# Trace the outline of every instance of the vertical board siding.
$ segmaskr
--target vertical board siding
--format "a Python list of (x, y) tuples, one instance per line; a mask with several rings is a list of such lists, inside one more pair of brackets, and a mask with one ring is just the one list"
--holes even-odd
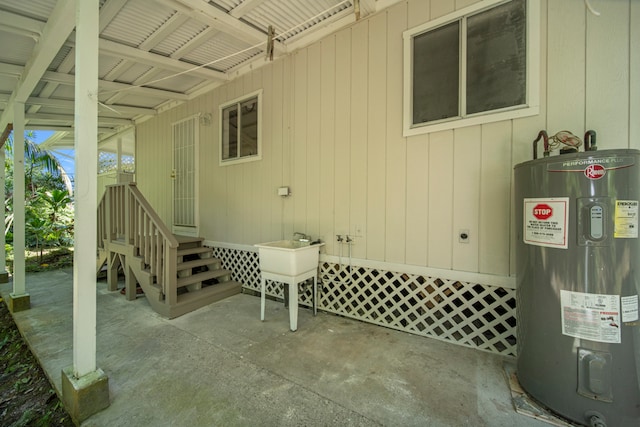
[(367, 203), (367, 176), (368, 170), (367, 163), (363, 160), (368, 158), (367, 152), (368, 126), (368, 51), (367, 47), (368, 33), (368, 21), (364, 20), (353, 27), (351, 45), (351, 73), (349, 77), (351, 81), (351, 110), (350, 115), (351, 119), (350, 150), (350, 214), (349, 221), (350, 227), (348, 231), (353, 238), (352, 253), (353, 257), (366, 258), (366, 239), (362, 231), (366, 223)]
[(629, 5), (627, 1), (595, 1), (591, 3), (596, 10), (605, 11), (599, 17), (588, 13), (586, 27), (586, 86), (587, 90), (586, 103), (586, 127), (597, 131), (599, 148), (610, 148), (616, 146), (628, 147), (629, 128), (628, 124), (629, 94), (629, 29), (628, 23)]
[(407, 198), (406, 189), (406, 141), (402, 136), (402, 40), (400, 36), (407, 27), (407, 3), (401, 3), (387, 10), (387, 67), (386, 94), (387, 107), (386, 116), (386, 144), (385, 191), (386, 195), (385, 206), (386, 213), (385, 224), (385, 261), (401, 263), (405, 263), (406, 243), (406, 202)]
[(386, 170), (386, 129), (387, 105), (386, 84), (380, 84), (387, 81), (387, 55), (388, 51), (387, 42), (387, 24), (386, 13), (381, 13), (369, 19), (368, 60), (368, 89), (369, 101), (368, 108), (367, 171), (366, 196), (367, 204), (366, 222), (363, 229), (366, 239), (366, 258), (382, 262), (385, 258), (386, 229), (385, 225), (386, 213), (386, 188), (385, 184)]
[(336, 231), (334, 213), (335, 187), (335, 104), (336, 93), (335, 89), (336, 79), (335, 53), (335, 37), (327, 37), (321, 43), (321, 74), (319, 84), (321, 89), (320, 98), (320, 118), (321, 122), (320, 135), (321, 142), (319, 162), (321, 167), (320, 172), (320, 205), (319, 209), (320, 221), (319, 237), (326, 242), (325, 250), (329, 253), (337, 253), (335, 238)]
[[(531, 143), (541, 128), (552, 134), (565, 129), (582, 136), (586, 129), (596, 129), (601, 149), (640, 147), (640, 64), (640, 7), (635, 1), (590, 0), (601, 16), (590, 15), (581, 0), (541, 1), (540, 115), (407, 138), (402, 137), (402, 31), (476, 2), (472, 0), (408, 0), (366, 18), (288, 56), (281, 58), (137, 126), (137, 178), (141, 189), (164, 220), (170, 223), (172, 199), (170, 124), (193, 114), (211, 113), (211, 126), (200, 126), (200, 212), (202, 236), (208, 240), (245, 244), (290, 237), (297, 230), (325, 240), (324, 252), (331, 255), (347, 254), (348, 246), (336, 244), (335, 234), (357, 234), (352, 254), (358, 258), (507, 276), (514, 274), (513, 166), (531, 158)], [(219, 166), (219, 104), (262, 88), (262, 161), (223, 167)], [(291, 197), (276, 196), (278, 186), (290, 186)], [(469, 230), (469, 243), (459, 243), (459, 230)]]
[[(308, 65), (308, 75), (307, 80), (309, 83), (307, 105), (308, 118), (307, 139), (307, 157), (305, 161), (307, 176), (307, 188), (308, 192), (307, 207), (306, 233), (316, 238), (320, 236), (320, 207), (321, 203), (320, 194), (320, 189), (323, 184), (321, 180), (320, 148), (322, 142), (320, 137), (322, 124), (321, 123), (321, 88), (317, 83), (321, 81), (321, 45), (317, 43), (309, 48), (309, 53), (307, 61)], [(316, 84), (311, 84), (311, 82), (316, 82)]]
[(428, 187), (429, 206), (430, 210), (428, 217), (428, 266), (446, 269), (452, 268), (453, 212), (453, 183), (454, 169), (453, 152), (454, 144), (454, 131), (443, 131), (430, 134), (429, 142)]
[[(467, 128), (457, 129), (454, 134), (453, 158), (454, 156), (453, 173), (453, 234), (452, 269), (457, 270), (474, 272), (479, 270), (479, 222), (482, 172), (481, 171), (482, 135), (480, 126), (472, 126)], [(462, 229), (468, 231), (468, 239), (461, 242), (459, 237)]]
[[(335, 135), (334, 162), (335, 166), (334, 197), (335, 226), (336, 234), (345, 235), (349, 233), (350, 186), (351, 122), (351, 78), (351, 28), (336, 33), (335, 57), (336, 71), (335, 124)], [(338, 245), (338, 249), (342, 251), (344, 245)]]
[(580, 136), (584, 135), (585, 105), (586, 90), (585, 85), (585, 49), (579, 47), (584, 46), (586, 16), (584, 3), (580, 1), (550, 1), (549, 6), (549, 26), (558, 35), (549, 41), (548, 50), (548, 114), (549, 119), (547, 129), (550, 136), (559, 131), (566, 130)]
[(490, 274), (509, 275), (509, 261), (510, 229), (508, 220), (511, 216), (511, 204), (510, 185), (512, 173), (511, 160), (511, 152), (513, 136), (511, 132), (511, 121), (506, 121), (482, 125), (481, 179), (480, 194), (480, 207), (479, 260), (480, 270)]
[[(405, 263), (415, 265), (428, 265), (429, 232), (429, 193), (428, 189), (429, 183), (429, 135), (419, 135), (406, 138), (406, 177), (407, 193), (406, 208), (407, 212), (405, 236), (406, 244), (406, 254)], [(408, 28), (413, 27), (429, 20), (430, 1), (409, 3), (407, 8)]]

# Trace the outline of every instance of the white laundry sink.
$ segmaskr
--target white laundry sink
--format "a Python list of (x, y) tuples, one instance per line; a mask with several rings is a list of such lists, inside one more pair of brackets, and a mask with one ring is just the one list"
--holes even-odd
[(256, 244), (259, 251), (259, 262), (261, 272), (269, 273), (288, 276), (297, 276), (318, 268), (319, 260), (319, 249), (325, 243), (312, 244), (295, 240), (282, 240), (278, 241)]

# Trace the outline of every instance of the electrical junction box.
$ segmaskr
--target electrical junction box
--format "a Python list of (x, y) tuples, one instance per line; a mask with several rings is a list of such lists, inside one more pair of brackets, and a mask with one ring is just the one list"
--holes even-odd
[(278, 187), (278, 195), (281, 196), (289, 196), (290, 194), (289, 188), (288, 186)]

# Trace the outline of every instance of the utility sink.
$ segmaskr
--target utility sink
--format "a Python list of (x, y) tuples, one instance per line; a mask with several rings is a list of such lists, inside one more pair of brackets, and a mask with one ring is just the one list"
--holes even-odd
[(288, 276), (297, 276), (306, 272), (317, 269), (319, 261), (319, 249), (325, 243), (312, 244), (296, 240), (281, 240), (279, 241), (255, 244), (259, 251), (259, 258), (260, 270), (263, 272)]
[(259, 262), (261, 273), (261, 321), (265, 319), (265, 302), (266, 280), (280, 282), (288, 284), (289, 290), (289, 305), (290, 331), (297, 331), (298, 305), (298, 284), (313, 278), (313, 311), (315, 316), (317, 309), (316, 301), (317, 289), (317, 273), (319, 261), (319, 249), (325, 243), (312, 244), (303, 241), (293, 240), (282, 240), (254, 245), (259, 249)]

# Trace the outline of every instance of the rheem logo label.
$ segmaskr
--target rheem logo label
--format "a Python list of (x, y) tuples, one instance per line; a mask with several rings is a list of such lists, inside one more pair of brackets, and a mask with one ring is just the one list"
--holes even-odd
[(593, 164), (584, 169), (584, 173), (586, 177), (590, 179), (595, 180), (602, 178), (606, 173), (606, 170), (602, 165), (598, 164)]
[(553, 209), (547, 204), (537, 204), (533, 209), (533, 214), (536, 219), (541, 220), (545, 220), (549, 218), (553, 215)]

